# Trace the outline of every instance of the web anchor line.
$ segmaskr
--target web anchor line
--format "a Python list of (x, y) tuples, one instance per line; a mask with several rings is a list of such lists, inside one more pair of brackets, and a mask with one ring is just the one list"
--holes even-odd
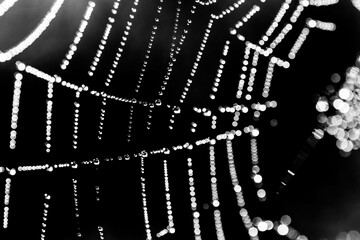
[(0, 4), (0, 17), (4, 15), (7, 11), (13, 7), (13, 5), (19, 0), (5, 0), (1, 3)]
[[(55, 19), (57, 14), (63, 5), (63, 4), (65, 0), (56, 0), (53, 4), (51, 8), (45, 16), (33, 31), (25, 38), (15, 46), (11, 48), (4, 52), (0, 51), (0, 63), (9, 61), (13, 58), (21, 53), (31, 46), (44, 32), (50, 25), (53, 20)], [(9, 1), (6, 1), (2, 3), (5, 4)]]

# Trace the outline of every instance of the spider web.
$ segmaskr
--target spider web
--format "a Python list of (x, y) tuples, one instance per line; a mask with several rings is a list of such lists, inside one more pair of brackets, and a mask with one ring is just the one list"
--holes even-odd
[[(46, 29), (57, 29), (64, 24), (62, 11), (72, 3), (57, 0), (51, 7), (50, 13), (27, 38), (8, 51), (1, 52), (2, 62), (12, 64), (15, 74), (10, 140), (11, 159), (4, 161), (1, 174), (6, 182), (2, 232), (8, 237), (17, 236), (12, 220), (22, 226), (25, 220), (16, 220), (16, 215), (38, 216), (37, 229), (29, 231), (35, 236), (51, 239), (70, 237), (102, 239), (132, 236), (131, 238), (163, 238), (228, 239), (244, 235), (252, 239), (271, 238), (278, 235), (291, 239), (308, 239), (291, 225), (291, 217), (267, 210), (268, 202), (286, 186), (324, 134), (321, 129), (309, 129), (310, 135), (283, 178), (270, 181), (271, 174), (264, 173), (267, 165), (261, 161), (267, 158), (261, 149), (266, 145), (263, 132), (273, 132), (267, 129), (269, 118), (272, 127), (277, 127), (277, 120), (273, 116), (278, 107), (274, 86), (282, 87), (278, 82), (284, 72), (291, 70), (309, 34), (328, 34), (335, 30), (335, 24), (311, 18), (316, 4), (326, 8), (338, 2), (304, 1), (287, 1), (271, 5), (263, 1), (225, 1), (221, 3), (196, 1), (117, 1), (80, 3), (84, 15), (76, 17), (77, 27), (69, 27), (76, 35), (65, 39), (71, 44), (56, 54), (57, 64), (43, 65), (35, 60), (33, 64), (26, 61), (26, 49), (33, 47)], [(21, 205), (20, 196), (35, 194), (37, 207)], [(11, 194), (19, 183), (28, 180), (28, 189), (13, 198)], [(17, 6), (15, 1), (4, 1), (1, 6), (6, 14), (6, 4)], [(56, 235), (60, 229), (71, 229), (66, 236)], [(55, 207), (71, 209), (70, 213), (63, 213)], [(63, 224), (56, 220), (57, 215), (69, 223)], [(103, 5), (107, 13), (97, 12)], [(42, 218), (36, 210), (44, 208)], [(122, 209), (137, 206), (133, 211)], [(110, 214), (110, 204), (115, 210)]]

